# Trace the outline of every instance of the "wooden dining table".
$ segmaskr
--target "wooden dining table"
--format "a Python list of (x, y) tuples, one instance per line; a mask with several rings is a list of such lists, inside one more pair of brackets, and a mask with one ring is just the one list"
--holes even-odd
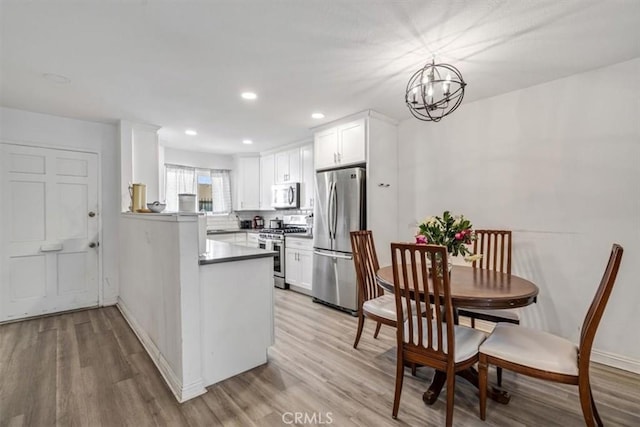
[[(499, 309), (523, 307), (535, 302), (539, 290), (537, 286), (530, 281), (512, 274), (502, 273), (486, 269), (454, 265), (451, 270), (450, 279), (450, 292), (454, 309), (463, 308)], [(428, 404), (435, 403), (446, 381), (446, 372), (436, 370), (434, 377), (427, 391), (423, 395), (423, 401)], [(385, 266), (377, 271), (376, 275), (378, 283), (382, 288), (392, 293), (394, 289), (393, 266)], [(492, 399), (502, 403), (508, 403), (510, 397), (508, 392), (492, 387), (488, 394)], [(459, 375), (478, 387), (478, 377), (477, 372), (474, 368), (458, 372)], [(425, 300), (425, 295), (420, 295), (421, 300)], [(399, 284), (402, 289), (403, 284)]]

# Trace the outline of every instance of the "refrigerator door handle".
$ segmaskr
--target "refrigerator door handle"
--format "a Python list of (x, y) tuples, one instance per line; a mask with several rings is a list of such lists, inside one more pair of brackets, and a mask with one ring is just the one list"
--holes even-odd
[(327, 210), (328, 210), (327, 215), (329, 235), (330, 240), (335, 238), (335, 235), (332, 230), (333, 216), (334, 211), (333, 206), (333, 202), (334, 200), (333, 195), (335, 183), (332, 181), (330, 184), (330, 188), (328, 197)]
[(335, 240), (336, 236), (338, 217), (337, 213), (338, 209), (337, 205), (338, 203), (337, 187), (337, 183), (334, 183), (333, 192), (333, 205), (332, 203), (333, 210), (333, 223), (332, 232)]
[(351, 260), (354, 258), (351, 256), (338, 254), (332, 253), (327, 253), (316, 251), (314, 251), (314, 254), (321, 256), (325, 256), (326, 257), (343, 259), (347, 260)]

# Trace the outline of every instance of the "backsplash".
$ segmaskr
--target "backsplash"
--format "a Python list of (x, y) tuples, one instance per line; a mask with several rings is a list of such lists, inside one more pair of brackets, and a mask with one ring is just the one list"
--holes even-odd
[(241, 220), (250, 220), (254, 218), (254, 216), (262, 216), (266, 222), (272, 219), (282, 219), (284, 215), (308, 215), (313, 213), (313, 210), (302, 210), (294, 209), (292, 210), (263, 211), (249, 211), (235, 212)]
[(233, 230), (240, 228), (239, 220), (251, 220), (256, 216), (262, 216), (267, 224), (269, 220), (279, 218), (277, 219), (282, 219), (284, 215), (308, 215), (314, 212), (311, 210), (297, 210), (260, 211), (247, 211), (235, 212), (228, 215), (223, 215), (207, 216), (207, 230)]

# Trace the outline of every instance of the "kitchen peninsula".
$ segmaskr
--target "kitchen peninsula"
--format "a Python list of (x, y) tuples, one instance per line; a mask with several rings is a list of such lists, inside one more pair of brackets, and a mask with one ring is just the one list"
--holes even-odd
[(118, 306), (179, 402), (183, 402), (206, 392), (205, 387), (267, 362), (267, 348), (274, 343), (273, 308), (273, 260), (274, 252), (209, 240), (206, 244), (206, 254), (199, 255), (198, 215), (194, 214), (145, 214), (123, 213), (120, 218), (120, 290)]

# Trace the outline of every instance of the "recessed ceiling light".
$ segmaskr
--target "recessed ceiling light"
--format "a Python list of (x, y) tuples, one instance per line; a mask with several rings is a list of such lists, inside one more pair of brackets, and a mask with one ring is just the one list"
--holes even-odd
[(195, 136), (197, 135), (197, 131), (191, 129), (187, 129), (186, 131), (185, 129), (185, 134), (191, 136)]
[(253, 141), (249, 139), (245, 139), (241, 142), (244, 144), (248, 145), (253, 144)]
[(316, 113), (312, 113), (311, 117), (314, 119), (321, 119), (325, 117), (325, 115), (324, 114), (319, 112), (314, 112)]
[(41, 76), (45, 79), (58, 84), (69, 84), (71, 81), (71, 79), (65, 76), (57, 74), (51, 73), (45, 73)]
[(242, 94), (241, 92), (241, 97), (244, 99), (250, 100), (254, 100), (257, 99), (257, 94), (253, 92), (243, 92)]

